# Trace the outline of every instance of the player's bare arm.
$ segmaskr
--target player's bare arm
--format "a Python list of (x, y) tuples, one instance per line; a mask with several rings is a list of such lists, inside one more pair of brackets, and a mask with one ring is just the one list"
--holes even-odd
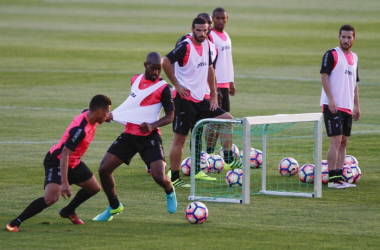
[(208, 82), (210, 90), (210, 110), (216, 110), (219, 106), (218, 107), (217, 95), (217, 91), (216, 93), (217, 88), (216, 85), (214, 68), (213, 68), (211, 64), (209, 67), (208, 74)]
[(175, 88), (178, 94), (182, 97), (187, 97), (189, 96), (188, 89), (187, 89), (180, 85), (176, 77), (175, 77), (171, 62), (170, 61), (166, 56), (163, 60), (163, 68), (166, 75)]
[(60, 162), (61, 182), (61, 195), (64, 199), (69, 198), (71, 197), (72, 193), (71, 188), (68, 181), (68, 176), (69, 158), (72, 153), (73, 155), (73, 151), (68, 148), (65, 146), (64, 146), (61, 157)]
[(142, 123), (139, 128), (141, 133), (146, 134), (144, 133), (148, 133), (153, 130), (157, 128), (162, 127), (171, 123), (173, 123), (172, 122), (174, 118), (174, 111), (165, 111), (165, 116), (164, 116), (157, 121), (153, 123)]
[(329, 75), (325, 73), (322, 73), (321, 76), (322, 81), (322, 85), (327, 96), (329, 100), (329, 104), (328, 106), (332, 114), (336, 114), (337, 112), (337, 105), (332, 94), (329, 81)]
[(229, 94), (232, 96), (234, 96), (236, 92), (236, 88), (234, 82), (230, 82), (229, 85)]
[(354, 92), (354, 121), (358, 121), (360, 118), (361, 114), (359, 102), (359, 87), (357, 82)]

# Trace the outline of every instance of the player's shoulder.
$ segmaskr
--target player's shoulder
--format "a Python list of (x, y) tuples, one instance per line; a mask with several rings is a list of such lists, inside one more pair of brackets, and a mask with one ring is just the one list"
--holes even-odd
[(132, 75), (131, 81), (131, 85), (133, 85), (133, 84), (136, 80), (141, 74), (137, 74), (133, 76)]

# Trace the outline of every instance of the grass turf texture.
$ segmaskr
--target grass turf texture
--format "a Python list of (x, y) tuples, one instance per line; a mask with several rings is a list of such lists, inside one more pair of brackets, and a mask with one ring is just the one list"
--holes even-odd
[[(325, 51), (338, 45), (338, 29), (342, 24), (351, 23), (357, 30), (357, 40), (352, 50), (359, 55), (360, 95), (362, 118), (354, 126), (347, 153), (355, 156), (359, 161), (363, 174), (357, 188), (344, 190), (328, 190), (324, 186), (322, 199), (295, 198), (254, 195), (249, 205), (206, 203), (210, 212), (208, 221), (201, 225), (191, 225), (184, 219), (189, 189), (177, 189), (178, 211), (173, 215), (167, 214), (164, 193), (145, 171), (143, 161), (136, 155), (130, 167), (122, 166), (115, 172), (117, 194), (127, 210), (109, 223), (95, 223), (90, 220), (105, 209), (107, 202), (104, 193), (100, 193), (78, 208), (77, 213), (85, 222), (85, 226), (74, 226), (69, 221), (57, 218), (59, 209), (67, 204), (63, 199), (22, 225), (19, 232), (12, 234), (0, 229), (0, 249), (66, 249), (74, 244), (77, 249), (131, 248), (156, 249), (162, 248), (175, 249), (221, 249), (232, 247), (243, 249), (325, 248), (332, 249), (340, 246), (349, 249), (376, 249), (380, 243), (379, 192), (379, 172), (380, 123), (379, 98), (380, 80), (378, 72), (380, 61), (378, 19), (380, 8), (375, 0), (355, 1), (248, 1), (200, 1), (184, 2), (169, 0), (158, 2), (144, 1), (65, 1), (61, 0), (39, 1), (5, 1), (0, 2), (0, 153), (0, 221), (3, 228), (33, 200), (43, 194), (43, 158), (47, 151), (60, 137), (73, 117), (85, 107), (92, 96), (99, 93), (107, 94), (114, 102), (113, 109), (129, 95), (131, 75), (143, 72), (143, 62), (148, 51), (156, 51), (164, 55), (171, 50), (179, 37), (190, 31), (191, 20), (200, 12), (211, 12), (217, 5), (227, 9), (230, 19), (226, 29), (232, 38), (237, 90), (237, 96), (232, 98), (232, 114), (236, 117), (290, 113), (319, 112), (319, 100), (321, 87), (319, 71), (322, 57)], [(98, 177), (97, 168), (109, 145), (123, 130), (119, 124), (105, 124), (99, 127), (94, 142), (83, 159)], [(163, 137), (167, 160), (172, 137), (171, 126), (163, 128)], [(325, 153), (328, 147), (328, 138), (324, 136), (323, 147)], [(187, 144), (184, 156), (189, 155)]]

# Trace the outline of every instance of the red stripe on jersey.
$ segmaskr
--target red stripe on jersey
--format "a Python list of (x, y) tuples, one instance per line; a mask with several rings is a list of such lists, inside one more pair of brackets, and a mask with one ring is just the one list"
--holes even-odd
[(190, 45), (188, 42), (186, 45), (186, 53), (182, 60), (183, 60), (183, 66), (187, 66), (186, 65), (189, 59), (190, 53)]

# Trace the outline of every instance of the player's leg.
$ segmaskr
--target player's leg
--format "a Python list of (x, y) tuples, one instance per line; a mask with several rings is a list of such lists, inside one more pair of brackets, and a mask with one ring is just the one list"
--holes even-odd
[(132, 158), (137, 152), (137, 150), (134, 146), (133, 135), (122, 133), (110, 147), (105, 155), (102, 160), (98, 171), (102, 187), (106, 195), (109, 202), (109, 205), (104, 212), (100, 214), (93, 218), (94, 221), (111, 221), (113, 218), (113, 214), (117, 214), (121, 213), (124, 209), (123, 205), (119, 201), (116, 193), (115, 186), (115, 181), (113, 175), (114, 170), (118, 167), (123, 163), (129, 165)]
[(206, 125), (205, 134), (206, 147), (206, 151), (208, 154), (212, 154), (215, 153), (215, 149), (219, 134), (219, 129), (217, 124), (208, 124)]
[(38, 214), (44, 210), (46, 208), (52, 205), (58, 201), (60, 194), (61, 189), (60, 184), (52, 183), (50, 183), (46, 185), (45, 190), (45, 194), (44, 196), (37, 199), (30, 203), (23, 212), (6, 226), (6, 230), (9, 231), (16, 232), (20, 226), (22, 222)]
[(170, 157), (171, 173), (171, 180), (173, 184), (173, 186), (178, 187), (190, 187), (190, 185), (183, 182), (180, 178), (180, 166), (183, 153), (184, 145), (186, 141), (187, 137), (187, 135), (183, 135), (175, 132), (173, 132), (173, 141), (171, 145), (169, 159)]
[(78, 218), (75, 212), (76, 208), (78, 207), (87, 200), (96, 194), (100, 191), (100, 186), (97, 180), (89, 168), (82, 162), (73, 169), (69, 169), (68, 175), (69, 179), (69, 184), (74, 183), (83, 188), (77, 192), (77, 193), (67, 206), (61, 209), (59, 213), (60, 217), (64, 218), (68, 218), (73, 224), (84, 224), (83, 221)]
[(340, 146), (342, 142), (343, 128), (343, 121), (342, 112), (340, 111), (333, 115), (326, 104), (323, 108), (324, 120), (327, 134), (330, 138), (330, 144), (329, 148), (327, 152), (327, 157), (329, 172), (329, 178), (328, 187), (333, 188), (341, 189), (346, 187), (339, 179), (337, 176), (337, 171), (338, 155)]
[[(216, 143), (219, 137), (220, 130), (220, 126), (213, 124), (213, 126), (210, 126), (210, 131), (207, 131), (206, 135), (208, 135), (207, 142), (207, 153), (214, 153), (215, 151)], [(229, 92), (229, 88), (218, 88), (218, 104), (220, 108), (229, 113), (230, 109)], [(222, 138), (221, 140), (221, 144), (223, 145)]]
[[(233, 136), (232, 129), (232, 124), (228, 123), (227, 123), (219, 125), (219, 129), (220, 139), (223, 149), (224, 156), (224, 160), (226, 163), (225, 167), (229, 169), (234, 168), (241, 167), (241, 161), (235, 158), (232, 151)], [(232, 119), (233, 117), (227, 112), (225, 112), (225, 113), (214, 118), (219, 119)]]
[(168, 212), (171, 214), (175, 213), (177, 209), (177, 201), (174, 187), (173, 187), (170, 179), (165, 173), (165, 162), (162, 160), (156, 160), (150, 164), (152, 176), (156, 183), (162, 187), (165, 191), (166, 195), (167, 207)]

